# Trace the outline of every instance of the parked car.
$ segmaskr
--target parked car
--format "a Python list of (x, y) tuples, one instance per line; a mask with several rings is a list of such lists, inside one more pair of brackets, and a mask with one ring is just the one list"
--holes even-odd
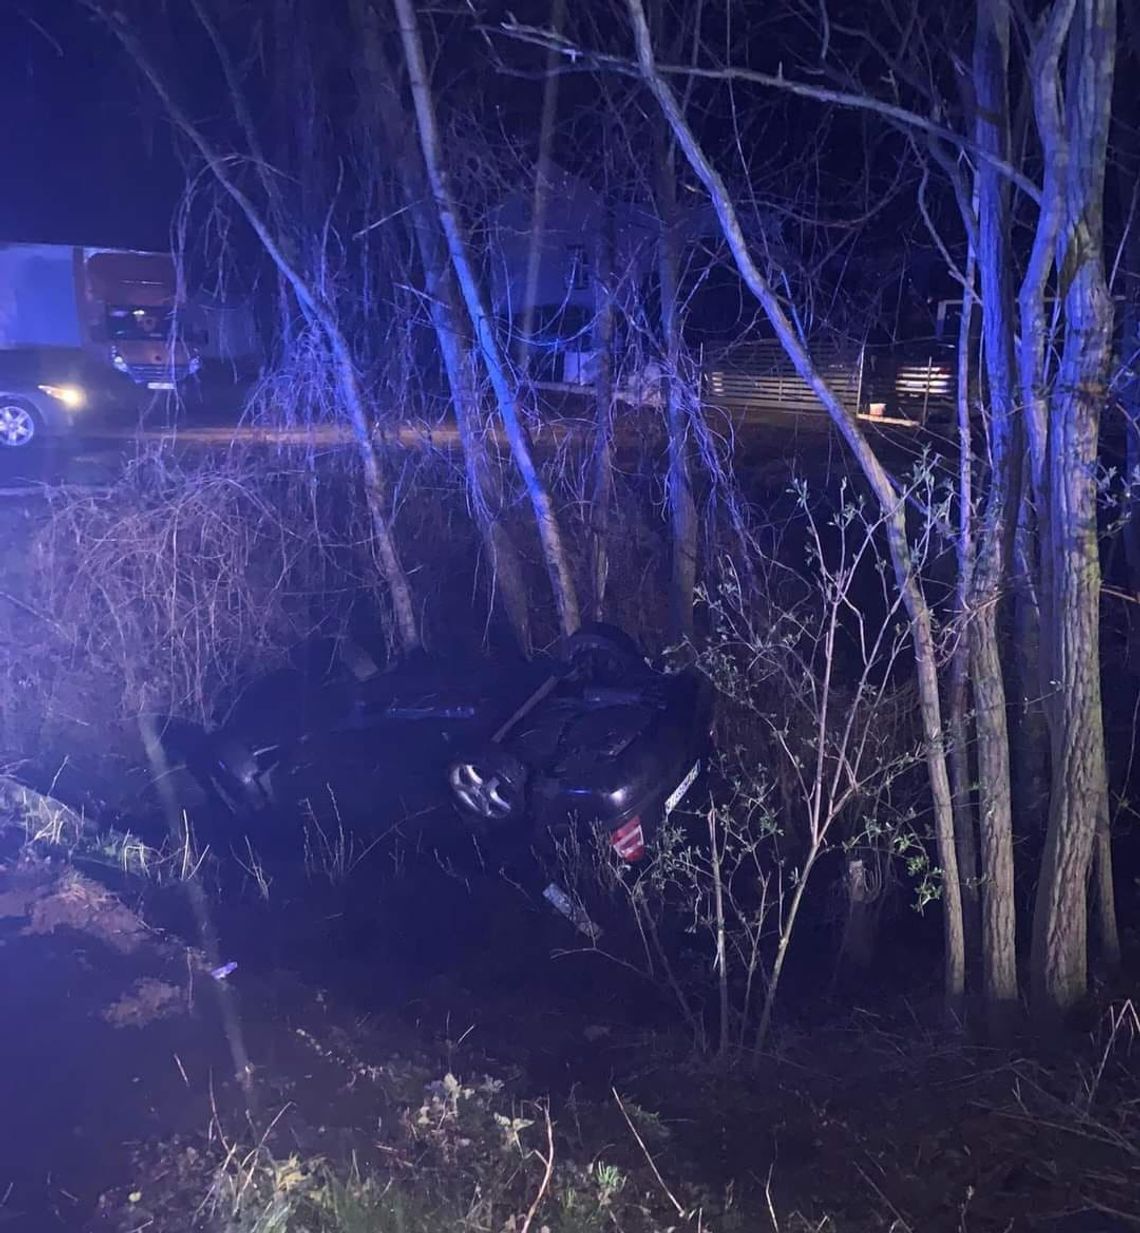
[(713, 716), (712, 689), (694, 669), (666, 673), (650, 665), (636, 644), (620, 630), (595, 624), (568, 638), (560, 655), (529, 661), (448, 661), (418, 654), (384, 673), (348, 672), (327, 665), (314, 688), (311, 672), (289, 668), (255, 682), (239, 699), (218, 729), (196, 746), (177, 725), (170, 729), (169, 743), (217, 805), (236, 817), (276, 821), (305, 800), (333, 797), (346, 812), (412, 811), (445, 805), (446, 825), (492, 849), (545, 849), (573, 831), (603, 830), (622, 860), (637, 862), (663, 820), (680, 804), (708, 762)]
[(0, 450), (25, 449), (48, 440), (64, 438), (124, 399), (117, 389), (116, 374), (99, 374), (86, 354), (68, 349), (21, 348), (0, 351)]

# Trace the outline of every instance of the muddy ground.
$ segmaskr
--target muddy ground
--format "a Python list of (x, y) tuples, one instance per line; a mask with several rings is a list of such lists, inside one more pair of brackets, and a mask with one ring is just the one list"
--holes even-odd
[[(285, 1195), (309, 1163), (439, 1196), (449, 1186), (487, 1195), (469, 1227), (521, 1230), (542, 1180), (543, 1125), (531, 1100), (549, 1096), (559, 1168), (529, 1227), (554, 1229), (1121, 1230), (1140, 1224), (1140, 1087), (1133, 1084), (1128, 1016), (1110, 1046), (1102, 1024), (1052, 1064), (974, 1048), (937, 1026), (935, 1006), (810, 997), (810, 978), (791, 988), (780, 1038), (754, 1066), (721, 1069), (694, 1056), (665, 995), (614, 961), (583, 951), (561, 921), (500, 879), (450, 876), (422, 844), (377, 844), (343, 882), (306, 874), (300, 851), (264, 849), (264, 890), (233, 854), (203, 865), (207, 935), (182, 882), (78, 846), (26, 845), (26, 827), (14, 823), (4, 832), (0, 876), (0, 1111), (0, 1227), (22, 1232), (354, 1227), (348, 1223), (259, 1223), (232, 1208), (234, 1170), (256, 1150)], [(505, 1141), (481, 1144), (474, 1132), (446, 1139), (450, 1074)], [(460, 1228), (436, 1198), (419, 1216), (359, 1228)], [(568, 1177), (589, 1191), (589, 1220), (564, 1197)], [(220, 982), (209, 974), (217, 960), (238, 965)], [(520, 1109), (531, 1124), (508, 1141)], [(231, 1188), (221, 1203), (218, 1179), (228, 1169)]]

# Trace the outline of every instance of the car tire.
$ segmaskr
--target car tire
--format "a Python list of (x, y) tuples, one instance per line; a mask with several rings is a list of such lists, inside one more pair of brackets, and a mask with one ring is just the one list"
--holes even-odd
[(591, 663), (602, 665), (606, 675), (619, 679), (635, 677), (648, 669), (643, 651), (631, 637), (618, 627), (600, 622), (584, 624), (566, 639), (564, 655), (567, 663), (573, 668), (579, 668)]
[(471, 824), (482, 829), (499, 829), (521, 821), (525, 814), (529, 770), (520, 759), (502, 749), (491, 747), (452, 762), (448, 772), (448, 781), (452, 799), (461, 815)]
[(31, 404), (19, 398), (3, 397), (0, 401), (0, 450), (10, 450), (25, 449), (42, 440), (44, 431), (43, 422), (39, 414)]

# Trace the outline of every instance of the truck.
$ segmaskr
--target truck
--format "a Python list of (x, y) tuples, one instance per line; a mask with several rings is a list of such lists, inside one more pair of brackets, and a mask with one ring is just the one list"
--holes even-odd
[(175, 264), (170, 253), (50, 244), (0, 243), (0, 351), (41, 349), (81, 351), (147, 390), (172, 391), (197, 371), (201, 360), (179, 317), (182, 307)]

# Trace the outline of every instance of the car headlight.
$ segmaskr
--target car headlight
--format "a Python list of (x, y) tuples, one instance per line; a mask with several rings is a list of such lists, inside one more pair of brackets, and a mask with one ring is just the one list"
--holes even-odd
[(86, 398), (84, 391), (79, 386), (69, 385), (56, 386), (58, 385), (43, 384), (38, 387), (40, 391), (63, 404), (69, 410), (78, 410), (85, 404)]
[(120, 372), (125, 372), (128, 368), (128, 364), (124, 357), (117, 351), (113, 351), (111, 357), (113, 366)]

